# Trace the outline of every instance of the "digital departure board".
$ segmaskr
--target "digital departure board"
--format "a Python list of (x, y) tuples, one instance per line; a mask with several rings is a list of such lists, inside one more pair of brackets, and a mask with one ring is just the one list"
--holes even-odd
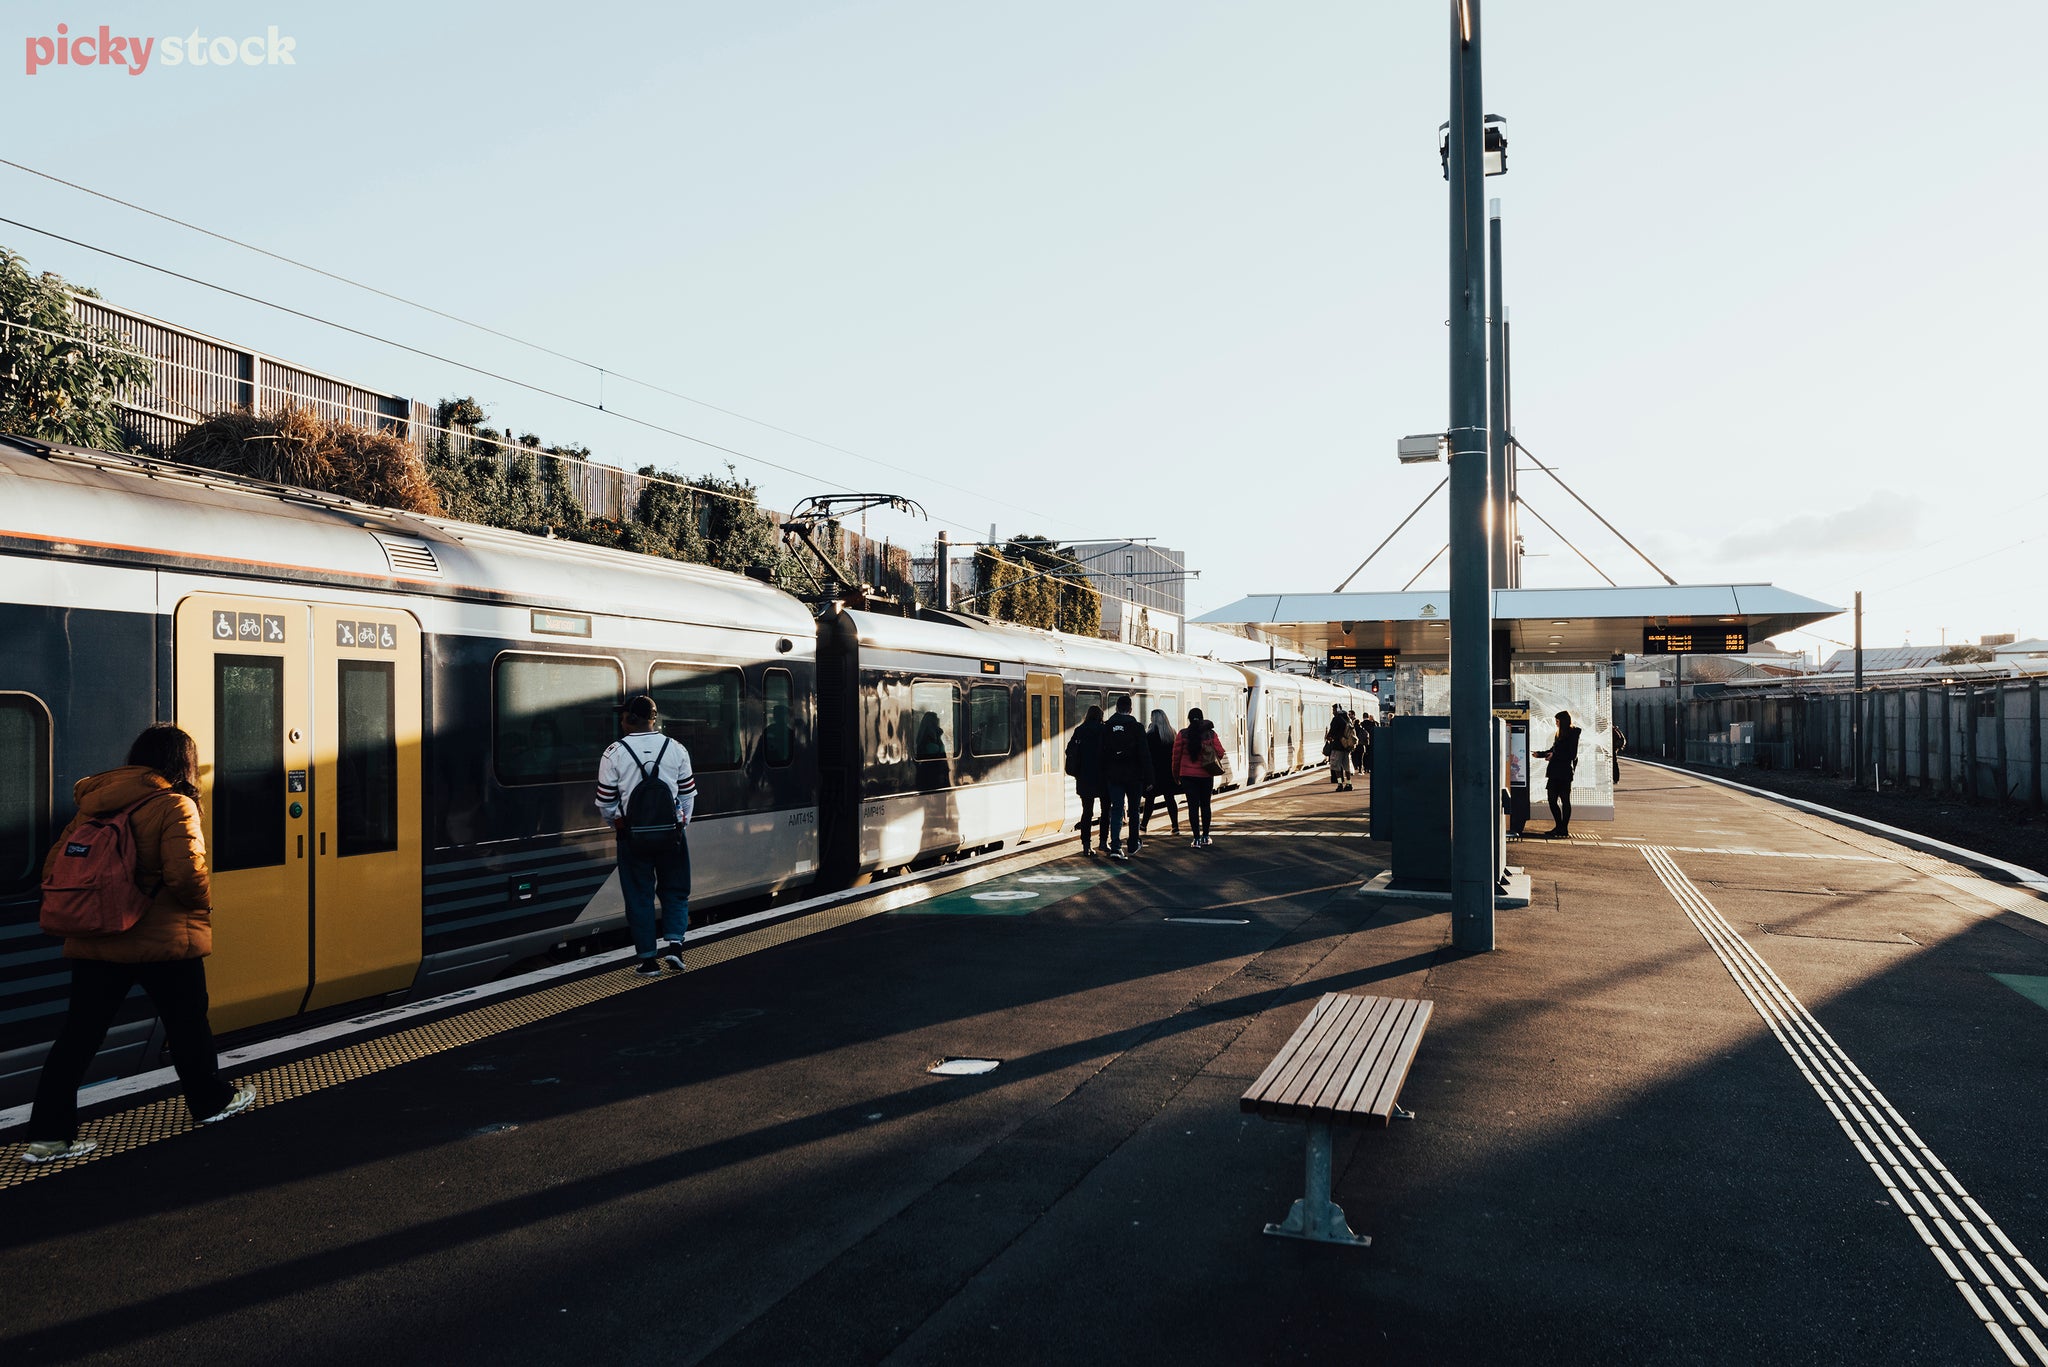
[(1396, 668), (1400, 662), (1398, 649), (1376, 650), (1332, 647), (1327, 651), (1327, 667), (1331, 670), (1375, 670)]
[(1643, 655), (1702, 653), (1735, 654), (1744, 653), (1750, 648), (1746, 626), (1715, 625), (1711, 626), (1681, 627), (1645, 627)]

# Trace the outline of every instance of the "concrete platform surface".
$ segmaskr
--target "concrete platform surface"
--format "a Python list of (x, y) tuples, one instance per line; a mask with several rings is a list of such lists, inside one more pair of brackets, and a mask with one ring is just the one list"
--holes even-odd
[[(1512, 848), (1533, 881), (1529, 907), (1499, 914), (1497, 951), (1470, 957), (1449, 948), (1447, 907), (1354, 895), (1388, 860), (1364, 835), (1367, 794), (1304, 784), (1221, 815), (1211, 850), (1159, 838), (1128, 866), (1067, 858), (608, 996), (0, 1192), (0, 1360), (9, 1363), (1404, 1363), (2036, 1363), (2048, 1367), (2048, 1166), (2041, 1139), (2048, 1098), (2048, 904), (1865, 833), (1673, 773), (1625, 763), (1618, 822)], [(1436, 1012), (1401, 1099), (1417, 1119), (1338, 1138), (1335, 1197), (1371, 1248), (1333, 1248), (1262, 1236), (1301, 1191), (1303, 1130), (1239, 1114), (1236, 1099), (1324, 991), (1430, 997)], [(1000, 1060), (980, 1076), (929, 1074), (949, 1056)]]

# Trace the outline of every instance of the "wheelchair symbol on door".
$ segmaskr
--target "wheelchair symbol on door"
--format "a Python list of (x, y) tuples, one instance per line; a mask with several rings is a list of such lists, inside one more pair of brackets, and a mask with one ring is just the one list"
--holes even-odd
[(213, 616), (213, 634), (216, 639), (231, 640), (235, 637), (235, 618), (233, 613), (224, 611), (214, 611)]

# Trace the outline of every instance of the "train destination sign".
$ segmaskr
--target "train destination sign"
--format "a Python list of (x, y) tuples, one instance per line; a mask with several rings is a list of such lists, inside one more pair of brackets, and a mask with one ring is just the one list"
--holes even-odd
[(1644, 627), (1644, 655), (1699, 653), (1740, 654), (1750, 649), (1746, 626), (1715, 625), (1694, 627)]
[(1386, 650), (1331, 647), (1327, 653), (1327, 667), (1331, 670), (1372, 670), (1397, 668), (1399, 661), (1399, 652), (1396, 648)]

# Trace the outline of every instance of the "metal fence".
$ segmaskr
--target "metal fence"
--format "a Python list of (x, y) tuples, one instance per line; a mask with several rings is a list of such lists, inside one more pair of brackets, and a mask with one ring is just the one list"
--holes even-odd
[(1797, 768), (1842, 775), (1854, 774), (1860, 748), (1863, 772), (1881, 787), (1898, 786), (2040, 808), (2044, 805), (2043, 732), (2043, 679), (2037, 677), (1870, 688), (1863, 691), (1777, 692), (1764, 696), (1688, 694), (1681, 703), (1672, 689), (1617, 691), (1614, 712), (1628, 736), (1628, 752), (1713, 765)]
[(73, 295), (70, 308), (76, 321), (115, 337), (122, 346), (149, 359), (151, 379), (118, 395), (123, 419), (134, 439), (166, 451), (190, 428), (211, 415), (228, 411), (260, 412), (300, 403), (326, 419), (397, 432), (422, 448), (431, 410), (404, 397), (375, 391), (113, 305), (101, 299)]

